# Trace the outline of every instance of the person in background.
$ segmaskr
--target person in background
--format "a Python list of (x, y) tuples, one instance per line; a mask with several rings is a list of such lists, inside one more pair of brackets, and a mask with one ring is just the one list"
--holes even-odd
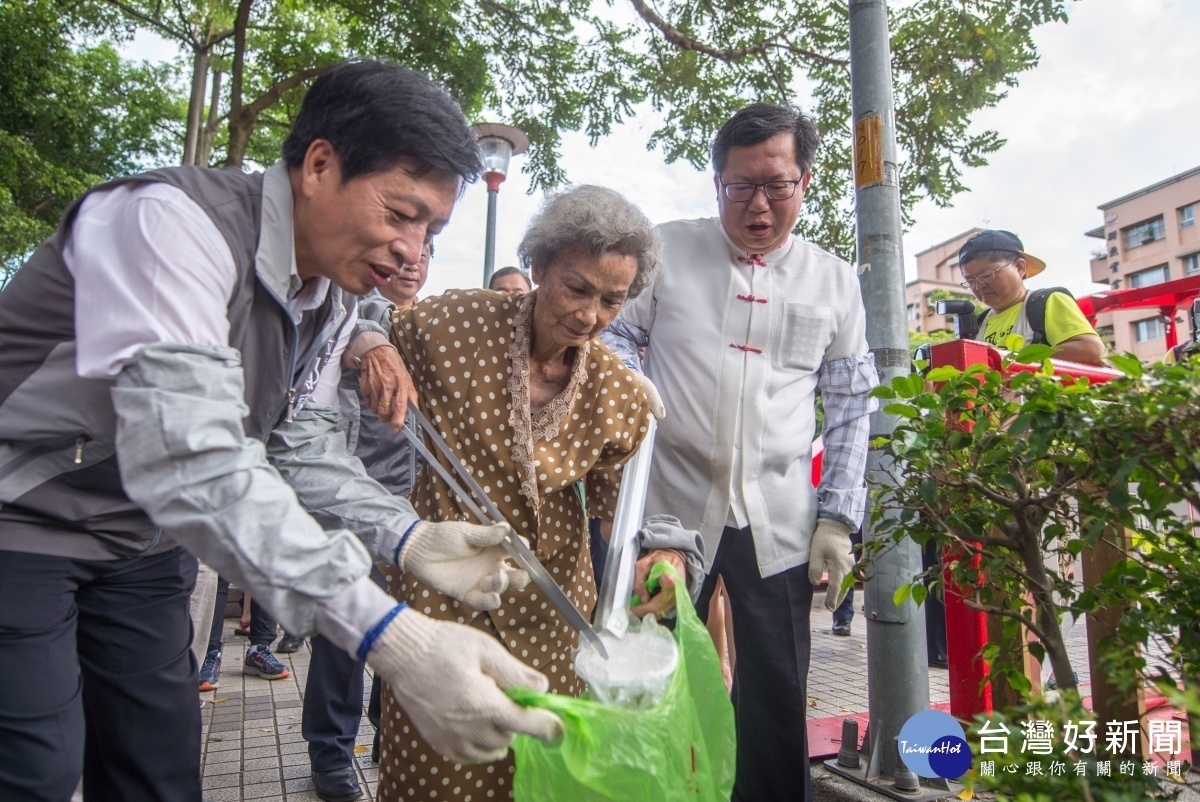
[(493, 274), (487, 289), (518, 294), (523, 294), (532, 290), (532, 285), (527, 274), (518, 267), (509, 266), (500, 269)]
[[(740, 109), (719, 131), (712, 147), (718, 218), (663, 223), (664, 261), (649, 289), (624, 307), (604, 338), (628, 364), (637, 364), (637, 348), (646, 347), (644, 367), (669, 412), (658, 429), (645, 512), (672, 512), (703, 534), (709, 570), (697, 609), (704, 615), (721, 576), (732, 607), (736, 661), (733, 679), (738, 744), (734, 801), (812, 800), (806, 733), (806, 688), (811, 644), (809, 622), (814, 586), (828, 573), (827, 609), (838, 606), (842, 579), (852, 566), (850, 535), (861, 523), (867, 498), (864, 480), (876, 370), (865, 337), (865, 313), (854, 267), (793, 235), (819, 140), (813, 121), (793, 108), (760, 103)], [(824, 406), (824, 468), (819, 489), (810, 482), (817, 391)]]
[[(290, 676), (290, 671), (275, 657), (270, 647), (277, 634), (276, 620), (260, 604), (251, 598), (249, 602), (250, 609), (249, 628), (245, 630), (248, 641), (247, 651), (243, 661), (243, 674), (255, 675), (270, 680), (284, 679)], [(217, 587), (207, 650), (200, 669), (198, 688), (202, 692), (218, 689), (222, 663), (222, 651), (223, 629), (229, 584), (225, 577), (218, 577)]]
[[(343, 358), (343, 373), (338, 392), (340, 418), (337, 428), (345, 433), (348, 451), (362, 461), (369, 475), (395, 495), (407, 498), (422, 461), (406, 440), (364, 406), (359, 374), (359, 356), (379, 344), (386, 344), (394, 310), (411, 308), (425, 282), (435, 246), (427, 242), (417, 263), (405, 265), (388, 283), (360, 299), (354, 332)], [(365, 661), (352, 657), (323, 636), (317, 634), (311, 641), (311, 657), (302, 708), (302, 734), (307, 742), (314, 790), (324, 802), (349, 802), (364, 795), (355, 768), (354, 746), (361, 722)], [(371, 760), (379, 762), (380, 737), (381, 683), (377, 674), (372, 682), (367, 714), (376, 731)], [(371, 579), (386, 591), (387, 581), (377, 567), (372, 570)]]
[(1009, 334), (1020, 334), (1028, 344), (1043, 343), (1055, 348), (1054, 358), (1092, 365), (1103, 365), (1104, 344), (1070, 295), (1063, 292), (1051, 292), (1045, 300), (1044, 319), (1040, 328), (1029, 320), (1025, 303), (1029, 292), (1023, 282), (1043, 272), (1046, 266), (1042, 260), (1023, 251), (1023, 243), (1014, 233), (1000, 230), (984, 230), (975, 234), (964, 243), (959, 252), (959, 266), (964, 280), (961, 286), (971, 290), (977, 299), (990, 308), (984, 312), (979, 338), (992, 345), (1003, 347)]
[(367, 577), (373, 562), (394, 566), (462, 602), (493, 610), (509, 587), (523, 587), (529, 578), (507, 563), (507, 527), (421, 519), (409, 504), (371, 479), (334, 428), (341, 356), (356, 319), (357, 297), (395, 277), (448, 222), (462, 188), (483, 169), (476, 138), (457, 103), (430, 79), (396, 64), (356, 59), (332, 66), (309, 88), (277, 163), (261, 173), (176, 166), (107, 183), (84, 194), (0, 294), (0, 719), (0, 799), (60, 802), (71, 797), (82, 774), (84, 798), (201, 801), (201, 726), (189, 607), (198, 558), (246, 590), (295, 635), (319, 632), (385, 677), (414, 727), (444, 755), (476, 760), (506, 749), (517, 731), (552, 738), (562, 731), (558, 717), (513, 704), (503, 689), (516, 685), (545, 690), (549, 682), (483, 633), (399, 606)]

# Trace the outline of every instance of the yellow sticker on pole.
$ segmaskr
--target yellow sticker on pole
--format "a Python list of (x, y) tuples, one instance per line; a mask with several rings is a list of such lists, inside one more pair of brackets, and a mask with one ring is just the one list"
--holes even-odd
[(856, 122), (853, 143), (853, 154), (855, 183), (856, 189), (882, 182), (884, 177), (882, 142), (882, 115), (875, 114), (863, 118)]

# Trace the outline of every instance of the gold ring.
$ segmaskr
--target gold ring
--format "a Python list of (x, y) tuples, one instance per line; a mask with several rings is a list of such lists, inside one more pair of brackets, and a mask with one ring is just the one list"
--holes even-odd
[(385, 409), (390, 408), (392, 407), (392, 403), (390, 402), (383, 402), (378, 406)]

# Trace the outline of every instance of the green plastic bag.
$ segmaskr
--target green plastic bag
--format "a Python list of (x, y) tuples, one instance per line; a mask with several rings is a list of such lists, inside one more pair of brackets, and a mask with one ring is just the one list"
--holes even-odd
[[(733, 710), (711, 638), (695, 612), (683, 581), (676, 581), (677, 625), (673, 633), (680, 650), (679, 665), (662, 700), (649, 710), (635, 711), (603, 705), (588, 699), (538, 693), (523, 689), (511, 689), (508, 694), (521, 704), (549, 709), (564, 719), (564, 737), (555, 745), (519, 734), (514, 743), (515, 762), (514, 797), (517, 802), (582, 802), (606, 800), (653, 800), (657, 802), (728, 802), (734, 782), (736, 741)], [(661, 563), (651, 571), (652, 583), (666, 570), (675, 571)]]

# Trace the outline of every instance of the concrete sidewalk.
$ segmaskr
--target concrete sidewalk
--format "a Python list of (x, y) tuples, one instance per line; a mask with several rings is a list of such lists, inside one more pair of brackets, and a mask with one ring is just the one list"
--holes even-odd
[[(277, 655), (292, 672), (287, 679), (270, 681), (240, 672), (247, 640), (232, 634), (236, 621), (229, 619), (225, 622), (222, 671), (218, 690), (199, 694), (203, 704), (203, 755), (204, 799), (208, 802), (269, 799), (293, 802), (319, 802), (311, 783), (307, 747), (301, 735), (301, 706), (310, 656), (308, 645), (292, 655)], [(821, 718), (837, 723), (848, 714), (867, 712), (866, 629), (861, 613), (861, 595), (850, 638), (831, 634), (832, 616), (821, 604), (821, 594), (816, 594), (812, 616), (812, 657), (809, 681), (809, 709), (810, 731)], [(374, 731), (363, 716), (355, 757), (366, 800), (373, 800), (378, 773), (369, 756)], [(821, 777), (818, 769), (817, 799), (823, 802), (845, 799), (878, 799), (883, 798), (843, 780)], [(1078, 668), (1081, 685), (1088, 685), (1085, 630), (1082, 624), (1071, 633), (1068, 643), (1073, 664)], [(932, 705), (948, 701), (948, 672), (930, 668), (929, 689)]]

